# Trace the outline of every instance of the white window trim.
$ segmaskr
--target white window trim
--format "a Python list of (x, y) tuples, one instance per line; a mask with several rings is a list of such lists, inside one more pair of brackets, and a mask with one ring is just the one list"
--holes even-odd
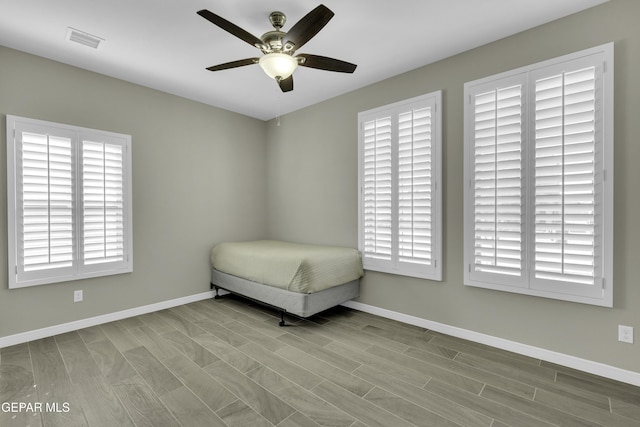
[[(441, 183), (442, 155), (442, 91), (438, 91), (358, 113), (358, 186), (359, 190), (358, 207), (358, 233), (359, 249), (362, 253), (364, 269), (374, 271), (420, 278), (438, 281), (442, 281), (442, 187)], [(397, 236), (394, 237), (392, 259), (388, 261), (380, 261), (366, 256), (364, 250), (364, 184), (363, 180), (364, 152), (364, 146), (363, 123), (385, 112), (397, 115), (401, 112), (419, 108), (423, 108), (429, 106), (432, 110), (431, 131), (432, 135), (431, 152), (431, 175), (432, 189), (431, 224), (432, 228), (431, 247), (432, 265), (428, 266), (399, 261), (397, 241)], [(395, 153), (393, 157), (395, 161), (393, 167), (394, 181), (397, 177), (397, 148), (392, 148)], [(398, 209), (393, 214), (392, 228), (397, 231), (398, 223)], [(394, 206), (397, 208), (398, 198), (396, 185), (393, 194)], [(397, 145), (395, 141), (391, 144)]]
[[(614, 93), (613, 89), (614, 61), (614, 43), (606, 44), (478, 80), (466, 83), (464, 89), (464, 115), (465, 119), (464, 137), (464, 285), (607, 307), (613, 307), (613, 173)], [(523, 99), (527, 100), (533, 96), (532, 90), (535, 81), (531, 76), (545, 69), (560, 69), (564, 63), (590, 60), (601, 70), (602, 111), (597, 120), (602, 120), (602, 165), (600, 169), (603, 179), (599, 183), (603, 189), (602, 209), (597, 212), (602, 216), (602, 239), (600, 249), (595, 256), (601, 258), (600, 273), (595, 280), (594, 289), (583, 293), (584, 287), (563, 284), (562, 289), (554, 289), (554, 286), (540, 286), (540, 280), (534, 278), (532, 263), (534, 246), (530, 205), (534, 206), (533, 179), (529, 175), (533, 169), (534, 159), (532, 154), (535, 129), (532, 124), (534, 113), (528, 110), (532, 103), (524, 100), (523, 107), (523, 207), (524, 241), (522, 249), (523, 269), (521, 280), (495, 275), (472, 274), (474, 251), (473, 198), (473, 147), (472, 93), (482, 87), (505, 87), (499, 83), (511, 79), (524, 79)], [(553, 285), (554, 281), (549, 281), (548, 285)]]
[[(6, 122), (7, 154), (8, 258), (8, 288), (13, 289), (125, 273), (133, 272), (133, 256), (132, 207), (131, 136), (122, 134), (15, 116), (7, 115)], [(16, 129), (23, 128), (40, 129), (53, 131), (58, 135), (63, 134), (71, 140), (75, 170), (73, 178), (75, 188), (74, 193), (75, 206), (73, 210), (73, 266), (56, 269), (50, 269), (24, 274), (19, 266), (20, 252), (19, 236), (18, 197), (21, 192), (18, 166), (18, 141)], [(123, 146), (123, 195), (124, 209), (123, 214), (124, 240), (123, 261), (81, 265), (80, 259), (81, 241), (83, 232), (80, 225), (82, 217), (82, 190), (80, 174), (82, 169), (79, 161), (80, 144), (88, 140)]]

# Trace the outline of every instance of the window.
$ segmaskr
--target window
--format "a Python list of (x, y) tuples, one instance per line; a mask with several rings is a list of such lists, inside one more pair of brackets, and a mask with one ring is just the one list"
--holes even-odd
[(12, 116), (7, 116), (7, 150), (9, 241), (9, 288), (17, 288), (127, 272), (132, 272), (131, 165), (130, 136)]
[(465, 284), (499, 290), (612, 307), (613, 204), (613, 43), (601, 46), (465, 84), (465, 196), (464, 200), (465, 228)]
[(441, 280), (441, 192), (440, 188), (441, 142), (441, 91), (368, 111), (359, 113), (359, 245), (365, 269), (437, 280)]

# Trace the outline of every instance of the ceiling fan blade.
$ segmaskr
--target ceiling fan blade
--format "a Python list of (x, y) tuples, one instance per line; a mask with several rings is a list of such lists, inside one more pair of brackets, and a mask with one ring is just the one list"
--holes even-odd
[(303, 61), (299, 61), (299, 65), (302, 66), (324, 70), (338, 72), (349, 73), (353, 73), (358, 65), (336, 59), (322, 56), (307, 54), (300, 54), (295, 57), (298, 58), (303, 58)]
[(229, 69), (234, 68), (255, 64), (259, 62), (259, 58), (249, 58), (245, 59), (239, 60), (208, 67), (207, 66), (207, 70), (212, 71), (217, 71)]
[(278, 83), (283, 93), (284, 92), (288, 92), (293, 90), (293, 76), (287, 77), (289, 78), (279, 80)]
[(201, 16), (222, 29), (241, 39), (254, 47), (262, 48), (264, 45), (263, 41), (243, 29), (221, 17), (205, 9), (196, 12)]
[(300, 48), (319, 32), (329, 21), (335, 14), (325, 6), (321, 4), (298, 21), (287, 33), (282, 42), (285, 51), (294, 51)]

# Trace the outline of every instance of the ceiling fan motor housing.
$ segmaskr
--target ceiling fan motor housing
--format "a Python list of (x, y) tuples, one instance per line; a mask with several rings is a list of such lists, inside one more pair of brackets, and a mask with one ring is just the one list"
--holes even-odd
[(281, 52), (283, 47), (282, 40), (286, 33), (278, 30), (274, 30), (276, 31), (271, 31), (263, 34), (261, 38), (266, 49), (262, 49), (264, 53)]
[(284, 13), (279, 11), (275, 11), (270, 14), (269, 19), (269, 20), (273, 27), (275, 27), (277, 31), (278, 30), (283, 27), (286, 21), (286, 17)]

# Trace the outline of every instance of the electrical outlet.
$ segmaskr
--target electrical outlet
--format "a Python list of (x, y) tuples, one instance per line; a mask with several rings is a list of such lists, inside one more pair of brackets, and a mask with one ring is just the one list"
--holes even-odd
[(619, 325), (618, 330), (618, 341), (633, 344), (634, 340), (634, 336), (633, 327), (629, 326)]
[(83, 291), (81, 290), (75, 290), (74, 293), (74, 302), (82, 302), (83, 300)]

